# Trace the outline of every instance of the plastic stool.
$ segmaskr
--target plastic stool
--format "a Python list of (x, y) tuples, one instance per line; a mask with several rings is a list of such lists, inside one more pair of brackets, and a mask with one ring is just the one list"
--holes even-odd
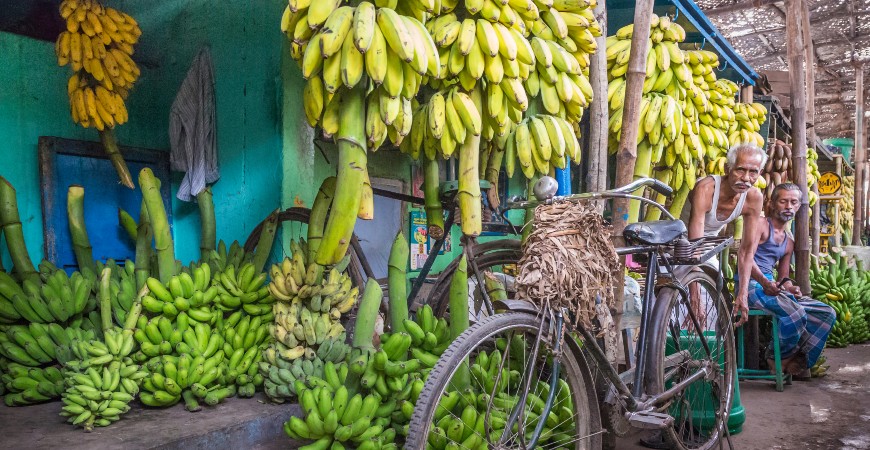
[(738, 361), (738, 378), (742, 380), (763, 379), (776, 381), (776, 390), (782, 393), (784, 384), (791, 384), (791, 375), (784, 374), (782, 366), (780, 345), (779, 338), (779, 321), (777, 317), (763, 310), (755, 309), (749, 309), (749, 316), (770, 316), (772, 325), (772, 337), (775, 368), (775, 373), (771, 374), (769, 370), (764, 370), (748, 369), (744, 368), (745, 363), (744, 334), (744, 329), (742, 326), (737, 329), (737, 343), (738, 347), (737, 351)]

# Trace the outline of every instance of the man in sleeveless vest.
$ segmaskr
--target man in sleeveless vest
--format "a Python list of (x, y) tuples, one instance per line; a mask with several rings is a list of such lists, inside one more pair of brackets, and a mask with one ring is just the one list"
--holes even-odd
[[(777, 316), (780, 322), (780, 342), (783, 368), (785, 372), (801, 378), (809, 377), (809, 368), (815, 365), (836, 319), (836, 314), (833, 308), (821, 302), (803, 296), (799, 288), (789, 279), (791, 258), (793, 251), (794, 241), (786, 226), (800, 208), (801, 192), (797, 184), (785, 183), (775, 187), (767, 209), (768, 219), (761, 222), (754, 231), (759, 242), (751, 272), (749, 291), (749, 303), (750, 307), (764, 310)], [(773, 369), (773, 361), (768, 357), (769, 365)]]
[[(690, 240), (706, 237), (718, 236), (728, 223), (742, 216), (745, 229), (754, 230), (761, 219), (763, 196), (760, 190), (753, 186), (759, 177), (767, 159), (766, 153), (761, 149), (750, 144), (740, 144), (731, 148), (727, 155), (726, 174), (722, 176), (714, 175), (703, 178), (695, 186), (681, 215), (681, 219), (686, 223)], [(750, 233), (742, 238), (738, 254), (738, 270), (751, 271), (757, 244), (756, 236)], [(738, 283), (733, 313), (738, 325), (745, 323), (748, 318), (748, 279)], [(692, 308), (702, 323), (708, 318), (701, 304), (702, 300), (698, 286), (694, 285), (690, 287)], [(680, 272), (675, 270), (675, 276), (680, 277)]]

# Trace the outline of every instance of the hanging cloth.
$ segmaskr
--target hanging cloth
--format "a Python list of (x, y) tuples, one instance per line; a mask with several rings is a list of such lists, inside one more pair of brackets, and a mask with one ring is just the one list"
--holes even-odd
[(195, 58), (171, 107), (169, 128), (171, 149), (170, 158), (172, 171), (186, 172), (177, 193), (177, 199), (190, 202), (211, 183), (219, 179), (217, 156), (215, 116), (214, 83), (213, 69), (209, 50), (205, 46)]

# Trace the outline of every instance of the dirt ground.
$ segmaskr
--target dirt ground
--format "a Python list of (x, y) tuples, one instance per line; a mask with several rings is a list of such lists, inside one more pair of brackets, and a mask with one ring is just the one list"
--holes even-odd
[[(740, 383), (741, 400), (746, 412), (746, 421), (740, 434), (731, 437), (732, 448), (736, 450), (870, 450), (870, 344), (850, 346), (844, 349), (827, 349), (824, 353), (830, 366), (827, 376), (805, 382), (795, 382), (780, 392), (776, 391), (772, 381), (744, 381)], [(637, 450), (645, 448), (637, 445), (639, 435), (632, 435), (619, 440), (617, 448), (621, 450)], [(727, 441), (721, 448), (729, 449)]]

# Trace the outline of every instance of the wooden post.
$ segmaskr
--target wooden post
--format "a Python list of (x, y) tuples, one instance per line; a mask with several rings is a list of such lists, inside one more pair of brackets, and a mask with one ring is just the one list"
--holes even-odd
[[(814, 45), (811, 33), (810, 15), (807, 0), (802, 0), (802, 35), (804, 39), (805, 47), (806, 75), (807, 111), (807, 116), (808, 127), (807, 136), (810, 147), (815, 148), (816, 143), (815, 120), (815, 88), (814, 84), (815, 76), (815, 68)], [(811, 234), (811, 253), (816, 256), (819, 256), (820, 241), (820, 218), (821, 202), (817, 200), (816, 204), (812, 208), (812, 219), (810, 228)], [(812, 190), (818, 199), (818, 183), (813, 183)]]
[[(829, 239), (833, 238), (833, 242), (829, 242), (828, 248), (835, 247), (840, 247), (842, 244), (840, 221), (840, 203), (838, 199), (834, 207), (835, 213), (835, 217), (834, 221), (835, 225), (833, 235)], [(841, 179), (844, 175), (843, 170), (843, 159), (842, 155), (834, 155), (835, 168), (835, 172)]]
[[(629, 58), (623, 107), (623, 118), (620, 142), (616, 159), (616, 172), (614, 184), (618, 188), (633, 181), (635, 163), (637, 155), (637, 137), (639, 132), (640, 112), (643, 85), (646, 75), (646, 63), (649, 49), (651, 17), (653, 13), (654, 0), (640, 0), (635, 3), (633, 32)], [(613, 218), (615, 242), (622, 243), (622, 233), (628, 218), (628, 200), (616, 199), (614, 203)], [(617, 330), (619, 330), (623, 309), (623, 301), (624, 277), (617, 277), (615, 310), (613, 315)], [(621, 257), (622, 270), (625, 266), (625, 258)]]
[(861, 233), (863, 229), (864, 219), (865, 194), (864, 191), (864, 174), (863, 169), (866, 157), (865, 152), (866, 143), (864, 133), (864, 72), (863, 65), (860, 64), (855, 66), (856, 90), (856, 109), (855, 113), (856, 121), (855, 127), (854, 168), (855, 185), (854, 188), (854, 215), (851, 245), (861, 245)]
[(806, 87), (805, 54), (802, 17), (803, 13), (802, 0), (786, 0), (786, 33), (791, 99), (792, 164), (794, 169), (794, 183), (800, 187), (802, 194), (802, 204), (795, 217), (795, 277), (802, 292), (810, 292), (809, 275), (809, 234), (808, 197), (806, 163), (807, 148), (806, 111)]
[[(609, 112), (607, 97), (608, 83), (606, 55), (604, 51), (597, 51), (592, 55), (590, 63), (590, 81), (593, 92), (593, 100), (590, 106), (590, 114), (587, 165), (588, 171), (586, 177), (586, 191), (591, 192), (607, 190), (607, 161)], [(605, 0), (600, 0), (592, 12), (604, 31), (607, 29), (607, 16)], [(595, 39), (599, 49), (604, 49), (606, 45), (606, 38), (604, 34)]]

